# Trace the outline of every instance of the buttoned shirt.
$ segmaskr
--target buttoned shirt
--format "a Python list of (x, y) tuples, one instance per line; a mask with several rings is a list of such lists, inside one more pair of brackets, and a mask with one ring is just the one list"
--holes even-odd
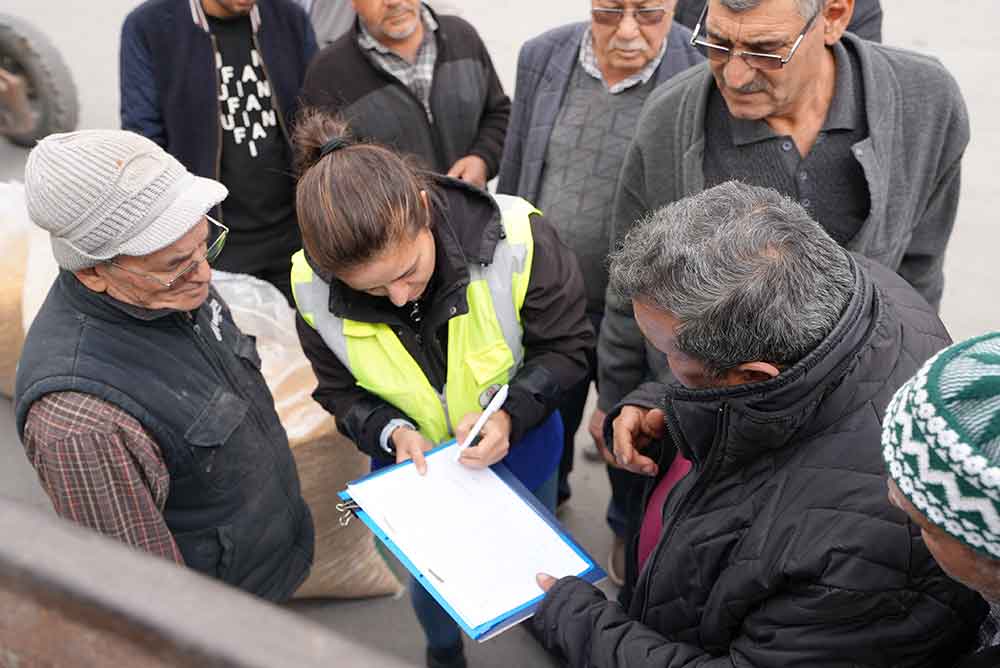
[[(618, 94), (635, 86), (646, 83), (656, 72), (664, 55), (668, 39), (664, 37), (657, 55), (639, 71), (612, 85), (608, 86), (600, 69), (593, 45), (593, 37), (592, 30), (588, 26), (583, 36), (579, 54), (579, 63), (587, 73), (603, 83), (610, 94)], [(663, 19), (668, 21), (668, 16)]]
[(430, 98), (437, 55), (436, 32), (439, 26), (427, 6), (421, 5), (421, 19), (424, 29), (423, 38), (412, 63), (374, 38), (365, 25), (363, 20), (359, 20), (360, 28), (357, 39), (359, 46), (369, 54), (374, 62), (384, 71), (397, 79), (419, 99), (429, 119), (433, 123), (433, 116), (430, 105)]
[(814, 144), (807, 155), (802, 156), (791, 136), (776, 134), (765, 121), (735, 118), (729, 112), (717, 87), (712, 88), (705, 119), (705, 149), (703, 166), (706, 188), (734, 179), (761, 186), (770, 187), (798, 201), (840, 245), (847, 245), (864, 224), (870, 212), (870, 195), (864, 171), (854, 153), (854, 145), (868, 137), (860, 62), (839, 42), (832, 47), (836, 69), (836, 82), (828, 113)]

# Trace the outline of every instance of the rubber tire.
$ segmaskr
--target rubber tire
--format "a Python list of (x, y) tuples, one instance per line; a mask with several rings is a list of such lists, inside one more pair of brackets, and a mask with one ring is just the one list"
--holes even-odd
[(32, 92), (32, 108), (39, 113), (34, 127), (26, 133), (6, 135), (7, 139), (20, 146), (31, 147), (41, 138), (51, 133), (73, 131), (77, 126), (79, 110), (77, 92), (68, 67), (51, 41), (27, 22), (5, 14), (0, 14), (0, 54), (16, 61), (22, 70), (21, 75), (27, 77)]

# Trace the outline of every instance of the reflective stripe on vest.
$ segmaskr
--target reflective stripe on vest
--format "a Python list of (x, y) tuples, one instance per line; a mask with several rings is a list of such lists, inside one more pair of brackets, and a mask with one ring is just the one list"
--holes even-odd
[(329, 285), (313, 272), (301, 251), (293, 257), (291, 281), (296, 305), (304, 320), (319, 333), (328, 347), (351, 372), (358, 385), (398, 408), (417, 424), (421, 433), (434, 444), (452, 437), (454, 425), (467, 413), (480, 411), (490, 397), (489, 390), (508, 381), (521, 366), (524, 354), (520, 314), (527, 292), (533, 258), (533, 242), (529, 218), (538, 210), (521, 198), (497, 195), (495, 199), (500, 208), (506, 237), (498, 242), (490, 265), (469, 264), (470, 280), (467, 290), (468, 313), (450, 318), (448, 325), (447, 375), (444, 395), (438, 393), (389, 325), (367, 323), (340, 318), (329, 312)]

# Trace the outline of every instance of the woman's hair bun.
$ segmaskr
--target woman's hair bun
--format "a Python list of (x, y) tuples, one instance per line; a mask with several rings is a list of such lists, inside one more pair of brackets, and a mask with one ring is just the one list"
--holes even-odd
[(293, 136), (293, 143), (295, 148), (294, 167), (296, 173), (300, 176), (319, 161), (323, 156), (323, 149), (331, 140), (338, 139), (345, 145), (353, 143), (347, 123), (330, 113), (314, 108), (308, 108), (301, 112), (295, 126)]

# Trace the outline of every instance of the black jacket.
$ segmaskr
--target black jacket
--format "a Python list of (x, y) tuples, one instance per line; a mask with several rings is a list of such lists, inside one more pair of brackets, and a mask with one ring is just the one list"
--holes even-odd
[[(665, 472), (677, 448), (693, 461), (693, 469), (670, 493), (663, 509), (663, 532), (638, 579), (627, 611), (590, 585), (574, 578), (563, 579), (551, 590), (534, 619), (546, 645), (564, 653), (572, 666), (618, 667), (633, 666), (878, 667), (949, 666), (971, 645), (987, 606), (976, 594), (950, 579), (937, 567), (914, 524), (888, 501), (881, 449), (881, 418), (893, 392), (935, 352), (950, 342), (946, 331), (927, 303), (894, 273), (867, 260), (856, 259), (856, 293), (833, 332), (804, 359), (771, 381), (731, 388), (696, 390), (659, 386), (659, 399), (665, 396), (670, 445), (660, 448), (660, 471)], [(625, 403), (651, 406), (659, 403), (646, 385), (644, 396), (631, 396)]]
[(468, 22), (456, 16), (436, 15), (439, 27), (436, 33), (438, 50), (430, 99), (434, 122), (429, 121), (421, 101), (397, 79), (380, 68), (357, 43), (359, 28), (356, 21), (353, 29), (319, 53), (309, 68), (304, 84), (302, 106), (319, 108), (343, 116), (355, 137), (380, 143), (417, 157), (425, 168), (445, 174), (455, 161), (468, 155), (476, 155), (485, 161), (490, 179), (498, 173), (511, 106), (510, 100), (504, 92), (486, 48), (476, 31)]
[[(221, 136), (218, 82), (212, 38), (200, 7), (200, 0), (147, 0), (127, 15), (122, 28), (120, 59), (121, 128), (144, 135), (163, 147), (194, 174), (218, 180)], [(259, 0), (254, 13), (254, 42), (263, 58), (283, 134), (290, 144), (289, 129), (298, 109), (298, 98), (306, 69), (316, 50), (315, 36), (305, 12), (290, 0)]]
[[(435, 207), (433, 231), (436, 244), (436, 265), (431, 284), (433, 290), (418, 332), (387, 299), (356, 292), (322, 271), (316, 272), (331, 284), (330, 312), (358, 321), (390, 324), (433, 386), (440, 390), (446, 375), (447, 325), (449, 318), (469, 312), (465, 293), (469, 282), (468, 265), (473, 262), (490, 264), (502, 230), (499, 208), (487, 193), (457, 180), (441, 177), (437, 181), (441, 206)], [(525, 353), (523, 366), (511, 382), (505, 409), (512, 417), (511, 444), (519, 441), (526, 431), (539, 424), (556, 407), (563, 390), (574, 385), (588, 373), (587, 350), (594, 346), (594, 333), (585, 312), (582, 277), (576, 258), (540, 216), (532, 216), (531, 225), (534, 241), (534, 258), (525, 302), (521, 310)], [(392, 418), (409, 419), (399, 409), (359, 387), (348, 369), (331, 352), (320, 335), (297, 315), (297, 329), (305, 352), (317, 374), (318, 386), (313, 395), (317, 402), (337, 418), (338, 428), (369, 456), (386, 458), (378, 442), (382, 430)]]
[(262, 374), (254, 340), (239, 331), (222, 299), (213, 291), (204, 304), (190, 314), (173, 311), (151, 311), (126, 305), (84, 287), (72, 273), (63, 271), (55, 282), (28, 333), (17, 376), (15, 400), (18, 431), (21, 435), (32, 404), (46, 394), (67, 391), (87, 393), (117, 406), (136, 419), (152, 435), (162, 453), (170, 478), (170, 492), (162, 515), (189, 567), (272, 601), (287, 600), (307, 576), (313, 555), (314, 531), (310, 512), (301, 495), (298, 476), (287, 439)]

